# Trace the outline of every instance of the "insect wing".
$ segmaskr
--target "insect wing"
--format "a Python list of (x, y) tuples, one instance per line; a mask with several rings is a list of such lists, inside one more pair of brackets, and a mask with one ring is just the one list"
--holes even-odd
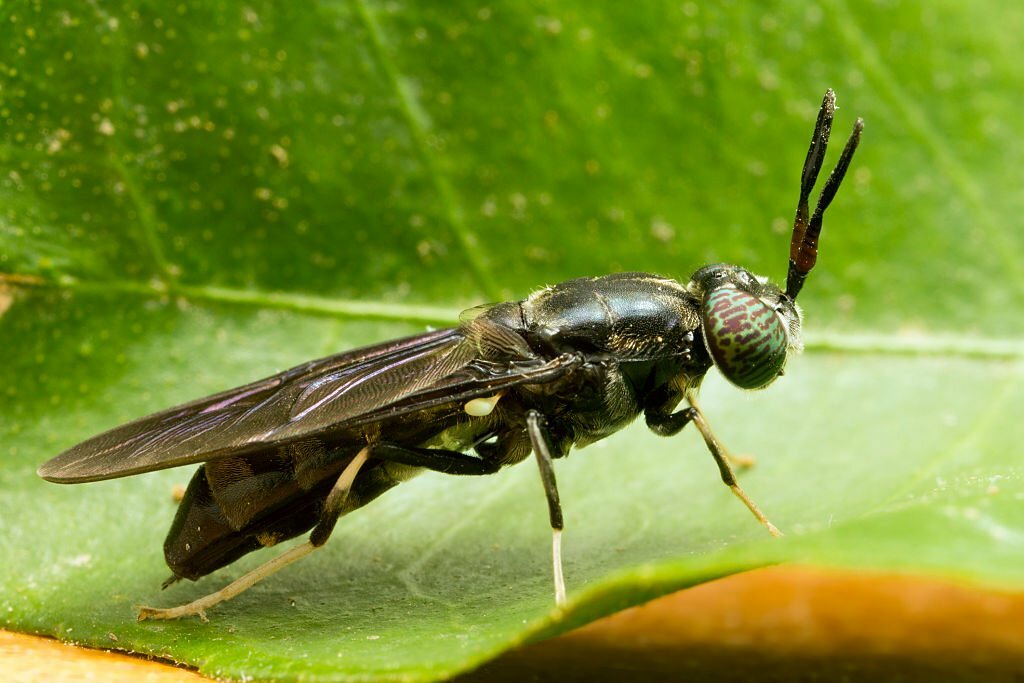
[[(419, 358), (422, 364), (431, 353), (441, 355), (459, 347), (465, 339), (456, 329), (445, 329), (340, 354), (302, 364), (279, 374), (150, 415), (120, 426), (84, 441), (45, 463), (39, 469), (38, 474), (49, 481), (69, 483), (107, 479), (266, 449), (281, 440), (272, 433), (276, 428), (293, 421), (301, 424), (303, 417), (292, 414), (296, 400), (308, 401), (330, 384), (325, 378), (375, 373), (378, 378), (389, 365), (409, 369), (409, 357)], [(363, 410), (371, 410), (393, 398), (398, 386), (391, 383), (392, 393), (380, 390), (373, 396), (364, 395)], [(355, 402), (346, 400), (346, 412), (351, 415), (357, 411)], [(308, 433), (323, 421), (311, 421)], [(472, 357), (465, 353), (466, 363)]]
[[(579, 367), (583, 362), (582, 356), (567, 353), (551, 359), (531, 358), (508, 361), (491, 361), (475, 358), (459, 370), (428, 383), (419, 382), (415, 391), (404, 391), (389, 401), (379, 402), (375, 407), (366, 405), (360, 414), (348, 417), (342, 421), (330, 421), (335, 406), (330, 403), (325, 404), (324, 413), (315, 419), (335, 428), (350, 428), (374, 423), (446, 404), (459, 405), (474, 398), (489, 396), (508, 388), (523, 384), (542, 384), (554, 381)], [(302, 421), (288, 423), (275, 430), (274, 435), (281, 442), (290, 441), (323, 431), (314, 427), (305, 416)]]
[(569, 354), (547, 360), (534, 357), (497, 361), (481, 359), (474, 344), (459, 329), (439, 331), (310, 362), (271, 377), (145, 417), (113, 429), (76, 445), (38, 468), (40, 476), (53, 482), (72, 483), (101, 480), (229, 457), (273, 453), (281, 444), (395, 417), (447, 403), (457, 403), (526, 382), (543, 383), (555, 380), (578, 366), (582, 359)]

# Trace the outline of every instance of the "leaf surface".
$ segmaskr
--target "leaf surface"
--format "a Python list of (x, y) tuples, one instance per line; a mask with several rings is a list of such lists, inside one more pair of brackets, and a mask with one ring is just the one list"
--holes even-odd
[[(746, 6), (385, 4), (357, 3), (6, 4), (0, 7), (0, 316), (0, 501), (0, 609), (6, 627), (169, 657), (221, 677), (288, 680), (437, 679), (471, 667), (520, 642), (553, 634), (662, 593), (747, 568), (788, 561), (955, 577), (985, 585), (1024, 589), (1024, 426), (1017, 416), (1024, 395), (1024, 233), (1016, 228), (1024, 183), (1016, 84), (1021, 81), (1023, 10), (991, 4), (867, 5), (780, 3)], [(826, 218), (819, 263), (802, 295), (809, 348), (767, 392), (741, 394), (712, 372), (703, 390), (703, 407), (725, 444), (759, 459), (742, 484), (787, 536), (771, 540), (727, 490), (696, 432), (660, 440), (638, 424), (559, 463), (570, 606), (553, 611), (546, 511), (536, 473), (528, 464), (483, 479), (422, 475), (342, 521), (327, 547), (211, 613), (211, 622), (135, 623), (131, 605), (181, 603), (218, 588), (273, 553), (259, 552), (201, 582), (158, 591), (166, 573), (160, 545), (174, 511), (171, 490), (192, 475), (183, 469), (69, 488), (37, 480), (36, 466), (79, 440), (142, 414), (267, 375), (315, 357), (454, 321), (461, 307), (525, 295), (542, 284), (618, 270), (646, 270), (685, 279), (701, 264), (726, 260), (781, 279), (800, 166), (821, 93), (830, 85), (838, 92), (837, 141), (860, 115), (868, 124), (850, 175)]]

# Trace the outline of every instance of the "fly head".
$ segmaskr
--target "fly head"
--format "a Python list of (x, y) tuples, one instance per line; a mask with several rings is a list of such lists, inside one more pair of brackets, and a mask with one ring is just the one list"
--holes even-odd
[(795, 299), (816, 260), (823, 215), (841, 184), (857, 147), (864, 123), (858, 118), (835, 168), (825, 182), (813, 214), (809, 213), (808, 199), (817, 179), (824, 159), (835, 111), (835, 95), (831, 89), (826, 92), (817, 119), (801, 177), (801, 187), (791, 243), (789, 269), (785, 291), (741, 267), (725, 264), (706, 266), (693, 275), (688, 289), (701, 301), (701, 326), (706, 346), (716, 366), (729, 381), (743, 389), (760, 389), (782, 374), (789, 351), (800, 351), (801, 313)]
[(705, 344), (716, 366), (730, 382), (744, 389), (758, 389), (766, 386), (782, 374), (789, 350), (800, 350), (801, 313), (796, 303), (775, 285), (743, 268), (727, 264), (716, 264), (699, 269), (692, 277), (689, 288), (701, 301), (701, 326)]

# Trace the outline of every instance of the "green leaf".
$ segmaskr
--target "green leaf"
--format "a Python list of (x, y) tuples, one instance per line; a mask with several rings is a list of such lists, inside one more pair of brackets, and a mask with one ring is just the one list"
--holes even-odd
[[(780, 562), (905, 571), (1024, 589), (1024, 423), (1016, 417), (1024, 397), (1024, 232), (1015, 229), (1024, 185), (1017, 86), (1022, 78), (1024, 10), (990, 3), (910, 5), (777, 2), (745, 5), (374, 3), (0, 4), (0, 310), (0, 454), (0, 609), (6, 627), (169, 657), (221, 677), (287, 680), (436, 679), (471, 667), (520, 642), (554, 634), (652, 596), (746, 568)], [(575, 276), (629, 269), (663, 273), (684, 280), (701, 264), (727, 260), (782, 278), (799, 170), (820, 96), (829, 85), (838, 92), (837, 139), (862, 115), (868, 127), (849, 177), (827, 217), (819, 263), (800, 299), (807, 313), (808, 349), (767, 392), (740, 393), (711, 373), (702, 406), (725, 444), (759, 459), (742, 484), (787, 536), (771, 540), (723, 485), (696, 432), (659, 440), (638, 424), (558, 463), (570, 606), (553, 610), (546, 510), (535, 470), (528, 464), (482, 479), (423, 474), (342, 521), (326, 548), (210, 613), (211, 622), (135, 623), (131, 604), (177, 604), (211, 591), (274, 554), (263, 550), (198, 583), (157, 590), (166, 573), (160, 544), (174, 511), (171, 490), (192, 475), (185, 468), (70, 488), (44, 483), (33, 474), (39, 464), (83, 438), (148, 412), (276, 372), (308, 359), (455, 320), (458, 309)]]

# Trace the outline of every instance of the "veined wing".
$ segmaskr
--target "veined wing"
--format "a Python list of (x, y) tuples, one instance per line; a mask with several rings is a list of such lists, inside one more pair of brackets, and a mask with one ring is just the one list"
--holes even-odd
[(41, 466), (38, 474), (49, 481), (72, 483), (107, 479), (228, 457), (272, 453), (282, 444), (316, 436), (329, 438), (332, 433), (435, 406), (491, 394), (503, 388), (523, 383), (551, 381), (580, 365), (578, 357), (567, 355), (551, 359), (514, 357), (499, 361), (480, 357), (481, 345), (458, 329), (437, 331), (313, 361), (262, 380), (147, 416), (84, 441)]
[[(359, 349), (308, 362), (267, 378), (143, 417), (86, 440), (52, 459), (39, 468), (38, 474), (48, 480), (69, 483), (106, 479), (265, 449), (281, 440), (273, 435), (274, 430), (295, 420), (301, 423), (302, 417), (294, 415), (294, 408), (330, 389), (332, 377), (336, 383), (352, 380), (355, 392), (349, 400), (336, 399), (347, 407), (338, 414), (356, 415), (360, 410), (372, 410), (414, 386), (402, 386), (396, 379), (436, 363), (450, 372), (457, 364), (472, 361), (472, 353), (463, 350), (464, 337), (457, 329), (444, 329)], [(364, 382), (354, 381), (359, 376), (382, 376), (393, 365), (397, 374), (386, 379), (391, 392), (382, 390), (368, 391)], [(423, 375), (424, 381), (429, 381), (430, 371)]]

